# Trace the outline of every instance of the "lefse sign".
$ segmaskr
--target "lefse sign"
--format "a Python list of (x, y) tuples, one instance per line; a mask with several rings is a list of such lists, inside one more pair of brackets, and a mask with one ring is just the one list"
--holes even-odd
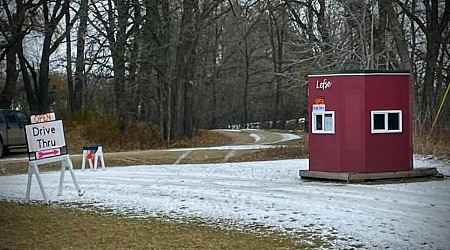
[(61, 120), (54, 120), (56, 121), (45, 122), (27, 125), (25, 128), (27, 139), (28, 148), (28, 152), (35, 152), (37, 159), (58, 155), (60, 154), (60, 148), (66, 146), (65, 138), (64, 134), (63, 125)]

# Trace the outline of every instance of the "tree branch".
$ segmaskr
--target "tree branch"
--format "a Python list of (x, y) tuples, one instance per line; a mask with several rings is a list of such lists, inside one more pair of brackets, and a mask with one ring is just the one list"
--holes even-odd
[(422, 31), (424, 32), (427, 37), (429, 36), (429, 32), (423, 22), (416, 16), (415, 16), (407, 6), (399, 0), (395, 0), (396, 2), (403, 10), (408, 16), (411, 19), (417, 23)]

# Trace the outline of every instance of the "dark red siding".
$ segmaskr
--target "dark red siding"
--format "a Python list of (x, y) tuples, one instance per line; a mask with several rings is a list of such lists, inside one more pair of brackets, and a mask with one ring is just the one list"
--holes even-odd
[[(369, 129), (366, 132), (366, 166), (367, 172), (400, 171), (412, 170), (412, 160), (411, 109), (410, 86), (410, 75), (372, 75), (366, 77), (366, 109), (369, 117), (366, 121), (366, 125)], [(402, 133), (395, 133), (371, 134), (370, 129), (370, 114), (372, 110), (402, 110)]]
[[(338, 172), (340, 168), (340, 137), (336, 134), (312, 134), (312, 121), (313, 117), (311, 116), (312, 110), (312, 104), (317, 97), (325, 97), (325, 101), (326, 109), (335, 112), (340, 109), (340, 101), (339, 103), (340, 89), (338, 86), (339, 82), (334, 81), (333, 77), (319, 77), (311, 77), (308, 82), (309, 90), (308, 103), (312, 103), (308, 107), (310, 136), (309, 137), (309, 155), (310, 165), (314, 166), (314, 169), (318, 171), (329, 171)], [(324, 89), (317, 89), (317, 84), (324, 81), (331, 80), (332, 85), (328, 88)], [(336, 120), (335, 130), (337, 131), (338, 127)]]

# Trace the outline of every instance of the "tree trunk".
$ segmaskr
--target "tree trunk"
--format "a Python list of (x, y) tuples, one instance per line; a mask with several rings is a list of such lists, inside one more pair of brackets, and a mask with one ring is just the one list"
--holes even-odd
[(18, 73), (16, 66), (16, 57), (18, 45), (17, 43), (12, 46), (6, 49), (7, 50), (6, 55), (6, 79), (4, 88), (0, 96), (0, 108), (7, 108), (5, 109), (11, 108), (12, 100), (15, 95), (16, 89), (16, 85)]
[(156, 71), (156, 79), (157, 83), (156, 87), (157, 95), (158, 116), (157, 120), (161, 129), (161, 140), (169, 143), (172, 137), (171, 133), (172, 125), (172, 103), (171, 84), (172, 78), (171, 59), (171, 24), (169, 6), (169, 0), (160, 1), (152, 0), (144, 0), (145, 9), (144, 24), (142, 27), (142, 56), (145, 58), (141, 64), (141, 72), (144, 76), (152, 74), (152, 71)]
[[(18, 54), (19, 60), (22, 76), (22, 78), (25, 90), (30, 111), (31, 114), (38, 114), (39, 112), (39, 107), (35, 92), (33, 89), (30, 78), (28, 73), (28, 69), (29, 67), (32, 74), (35, 74), (35, 73), (34, 69), (30, 68), (27, 62), (26, 59), (23, 54), (22, 41), (23, 40), (19, 41), (19, 47)], [(37, 76), (35, 75), (34, 75), (33, 80), (35, 83), (35, 86), (37, 81)]]
[(433, 104), (433, 100), (435, 76), (436, 64), (438, 57), (440, 41), (435, 37), (437, 34), (427, 39), (426, 65), (425, 68), (425, 75), (423, 85), (423, 89), (422, 109), (425, 113), (425, 120), (431, 123), (431, 118), (434, 114), (435, 108)]
[(243, 104), (243, 119), (242, 123), (244, 128), (247, 128), (248, 122), (248, 92), (250, 77), (250, 59), (247, 36), (245, 36), (244, 38), (245, 66), (245, 76), (244, 83)]
[(43, 43), (41, 59), (39, 71), (38, 76), (39, 74), (39, 85), (37, 91), (37, 96), (39, 108), (39, 113), (46, 113), (50, 111), (49, 92), (49, 70), (50, 58), (51, 52), (50, 54), (51, 39), (53, 32), (51, 33), (47, 33), (44, 38), (44, 43)]
[(163, 55), (162, 58), (162, 62), (164, 66), (160, 72), (165, 72), (163, 93), (164, 93), (166, 99), (165, 102), (165, 106), (166, 112), (162, 114), (164, 118), (165, 131), (166, 135), (165, 138), (167, 142), (170, 142), (172, 135), (173, 122), (172, 95), (172, 59), (171, 47), (172, 49), (171, 40), (171, 24), (170, 13), (169, 0), (164, 0), (166, 1), (162, 1), (162, 21), (163, 19), (162, 28), (162, 35), (161, 33), (163, 44), (165, 45), (162, 51)]
[[(282, 103), (282, 95), (281, 88), (282, 80), (280, 74), (282, 73), (283, 59), (283, 48), (284, 38), (285, 24), (284, 19), (285, 18), (281, 17), (282, 24), (277, 17), (273, 6), (269, 5), (269, 18), (270, 24), (269, 31), (270, 39), (272, 50), (272, 59), (274, 75), (275, 91), (275, 97), (272, 124), (273, 127), (278, 128), (277, 125), (278, 120), (281, 118), (280, 113), (282, 109), (281, 105)], [(284, 16), (284, 13), (280, 14)]]
[(74, 84), (74, 112), (81, 111), (83, 102), (83, 91), (85, 79), (85, 42), (87, 26), (88, 14), (88, 0), (81, 0), (80, 4), (79, 13), (79, 25), (77, 33), (77, 47), (76, 64)]
[(390, 2), (382, 5), (386, 8), (385, 9), (390, 25), (391, 29), (391, 33), (394, 38), (396, 47), (400, 58), (401, 66), (403, 70), (411, 70), (410, 66), (411, 66), (410, 56), (409, 55), (407, 43), (405, 38), (403, 30), (398, 20), (398, 18), (393, 6), (391, 0), (387, 0)]
[(195, 32), (196, 32), (194, 12), (198, 9), (198, 0), (183, 0), (183, 11), (180, 29), (179, 44), (177, 49), (176, 64), (176, 76), (175, 83), (176, 89), (174, 94), (175, 106), (174, 133), (174, 138), (179, 139), (185, 136), (192, 137), (194, 132), (194, 118), (193, 107), (194, 101), (193, 94), (193, 81), (195, 57), (195, 51), (197, 39)]
[(212, 78), (211, 83), (212, 91), (211, 95), (212, 97), (211, 116), (212, 116), (210, 128), (217, 128), (217, 112), (216, 114), (217, 99), (216, 86), (218, 78), (218, 71), (217, 62), (219, 46), (220, 33), (219, 30), (219, 25), (218, 21), (215, 22), (214, 33), (214, 46), (212, 52), (213, 77)]
[(74, 114), (74, 106), (75, 108), (74, 101), (74, 89), (73, 84), (72, 63), (71, 37), (70, 32), (71, 28), (70, 21), (70, 14), (69, 5), (66, 5), (65, 15), (66, 27), (66, 46), (67, 44), (66, 51), (67, 62), (66, 69), (67, 75), (68, 91), (68, 95), (69, 107), (70, 113)]
[[(126, 59), (125, 61), (126, 41), (126, 32), (128, 21), (128, 7), (127, 2), (120, 0), (114, 0), (115, 4), (117, 7), (118, 18), (117, 23), (117, 30), (112, 32), (117, 32), (117, 39), (112, 45), (111, 49), (114, 69), (114, 85), (116, 101), (116, 110), (123, 126), (126, 119), (127, 109), (128, 104), (126, 88), (127, 80), (125, 76), (125, 67)], [(109, 22), (114, 22), (114, 18), (112, 16)], [(110, 28), (113, 29), (115, 25), (110, 25)]]
[(132, 0), (132, 4), (134, 12), (134, 23), (129, 33), (132, 38), (131, 46), (129, 56), (127, 59), (129, 67), (127, 96), (128, 102), (128, 106), (127, 108), (130, 119), (137, 120), (139, 119), (138, 108), (141, 102), (141, 81), (137, 78), (138, 68), (138, 62), (139, 48), (141, 44), (139, 40), (140, 35), (140, 31), (142, 24), (141, 6), (138, 0)]
[[(6, 69), (5, 71), (6, 75), (5, 84), (0, 96), (0, 108), (11, 108), (13, 98), (16, 96), (16, 89), (18, 73), (16, 59), (20, 49), (23, 38), (26, 34), (24, 31), (26, 26), (24, 24), (25, 14), (28, 9), (35, 8), (31, 5), (25, 6), (22, 0), (15, 1), (15, 12), (13, 12), (13, 1), (9, 5), (6, 1), (2, 1), (1, 4), (4, 9), (2, 19), (2, 35), (5, 36), (9, 33), (9, 37), (3, 37), (0, 50), (3, 50), (0, 57), (0, 61), (3, 61), (5, 55), (6, 57)], [(6, 16), (7, 21), (3, 20)], [(7, 41), (6, 45), (3, 44)]]

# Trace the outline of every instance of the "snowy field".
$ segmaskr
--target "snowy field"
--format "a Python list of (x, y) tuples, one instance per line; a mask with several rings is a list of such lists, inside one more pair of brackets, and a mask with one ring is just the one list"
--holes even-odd
[[(394, 249), (450, 249), (450, 180), (392, 184), (374, 185), (303, 181), (298, 178), (298, 169), (307, 169), (308, 159), (237, 163), (140, 166), (120, 167), (107, 167), (106, 171), (75, 171), (80, 185), (85, 192), (84, 197), (78, 197), (68, 171), (66, 175), (62, 197), (57, 196), (59, 172), (45, 172), (41, 174), (49, 197), (54, 202), (88, 204), (122, 213), (146, 216), (165, 216), (173, 218), (199, 218), (211, 221), (233, 221), (237, 227), (252, 224), (261, 224), (283, 232), (302, 230), (337, 236), (334, 244), (348, 246), (360, 244), (369, 249), (389, 248)], [(0, 176), (0, 200), (23, 201), (25, 196), (27, 175)], [(448, 163), (415, 158), (415, 167), (437, 167), (440, 172), (446, 175), (450, 175), (450, 167)], [(43, 200), (36, 179), (33, 177), (31, 200)]]

